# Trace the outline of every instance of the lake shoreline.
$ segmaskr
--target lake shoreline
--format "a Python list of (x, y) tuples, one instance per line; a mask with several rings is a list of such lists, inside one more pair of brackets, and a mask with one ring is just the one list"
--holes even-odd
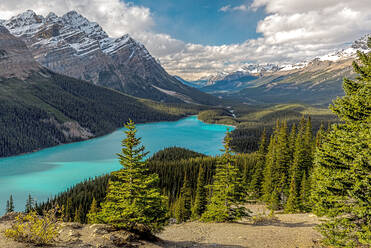
[[(38, 202), (42, 202), (76, 184), (85, 180), (117, 170), (120, 166), (116, 154), (121, 151), (121, 142), (125, 135), (122, 128), (108, 135), (79, 142), (51, 147), (32, 153), (4, 158), (0, 158), (0, 215), (6, 201), (12, 194), (17, 210), (23, 210), (24, 202), (30, 193)], [(197, 115), (190, 115), (177, 121), (166, 121), (137, 124), (138, 136), (142, 138), (142, 142), (151, 155), (163, 149), (176, 146), (196, 151), (212, 156), (219, 155), (227, 127), (223, 125), (205, 123), (197, 119)]]
[[(123, 126), (121, 127), (115, 128), (115, 129), (106, 133), (100, 135), (94, 136), (90, 138), (84, 139), (75, 140), (70, 142), (62, 143), (57, 144), (57, 145), (40, 148), (34, 149), (33, 151), (29, 152), (20, 153), (8, 156), (2, 157), (0, 157), (0, 159), (5, 159), (10, 158), (27, 155), (28, 154), (32, 154), (43, 150), (60, 146), (70, 144), (86, 141), (91, 140), (98, 138), (103, 137), (107, 135), (111, 134), (120, 129), (124, 127)], [(179, 116), (179, 118), (175, 120), (169, 120), (155, 121), (151, 121), (139, 122), (135, 123), (136, 125), (153, 123), (170, 122), (175, 122), (188, 117), (193, 116), (198, 116), (198, 114), (194, 115), (195, 114), (191, 114), (189, 115)], [(207, 123), (210, 124), (214, 124), (212, 123)]]

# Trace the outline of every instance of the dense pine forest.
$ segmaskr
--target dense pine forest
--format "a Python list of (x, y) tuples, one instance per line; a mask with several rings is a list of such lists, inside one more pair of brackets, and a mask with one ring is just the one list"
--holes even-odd
[(236, 126), (236, 129), (233, 130), (231, 134), (232, 139), (231, 143), (234, 150), (240, 153), (245, 153), (257, 151), (259, 147), (259, 140), (264, 130), (268, 138), (273, 132), (277, 120), (285, 120), (289, 126), (300, 121), (303, 115), (311, 117), (313, 132), (316, 133), (323, 124), (326, 127), (333, 123), (337, 123), (340, 121), (337, 116), (332, 113), (329, 109), (325, 109), (322, 107), (299, 104), (287, 104), (265, 105), (254, 106), (248, 105), (232, 105), (224, 109), (215, 109), (202, 111), (197, 117), (201, 120), (210, 123), (227, 124)]
[(48, 76), (37, 74), (32, 75), (26, 82), (15, 78), (11, 79), (0, 79), (1, 90), (0, 95), (0, 157), (9, 156), (21, 153), (31, 152), (37, 149), (99, 136), (111, 132), (120, 127), (130, 118), (137, 123), (149, 122), (153, 121), (176, 120), (190, 114), (195, 114), (204, 107), (199, 106), (180, 104), (164, 104), (136, 98), (86, 82), (74, 79), (49, 72), (45, 72)]

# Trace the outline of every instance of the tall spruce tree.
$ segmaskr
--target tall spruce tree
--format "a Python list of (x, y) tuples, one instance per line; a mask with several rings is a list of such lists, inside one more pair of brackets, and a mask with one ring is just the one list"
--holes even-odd
[[(275, 202), (270, 206), (277, 206), (272, 209), (281, 208), (285, 203), (287, 199), (288, 191), (288, 185), (287, 180), (289, 172), (290, 162), (290, 156), (288, 140), (287, 133), (287, 124), (284, 120), (280, 126), (277, 134), (277, 140), (275, 152), (276, 152), (274, 165), (272, 175), (272, 181), (275, 186), (276, 194), (274, 194), (278, 196), (278, 202)], [(274, 197), (274, 201), (277, 199)]]
[(79, 223), (83, 223), (83, 218), (82, 205), (80, 204), (78, 208), (75, 209), (74, 217), (73, 221)]
[(241, 179), (239, 176), (239, 170), (236, 164), (236, 159), (232, 151), (230, 144), (231, 141), (230, 132), (228, 131), (225, 138), (224, 143), (223, 155), (219, 159), (217, 165), (215, 174), (213, 179), (213, 183), (210, 187), (212, 194), (209, 204), (207, 206), (206, 210), (202, 215), (201, 220), (208, 222), (223, 222), (235, 220), (247, 215), (246, 209), (241, 204), (246, 198), (246, 193), (241, 191), (242, 185)]
[(262, 189), (263, 173), (265, 164), (266, 148), (266, 131), (264, 128), (261, 138), (258, 152), (257, 153), (257, 162), (256, 166), (255, 171), (252, 177), (249, 188), (251, 196), (254, 198), (260, 198), (262, 194)]
[(34, 200), (31, 195), (32, 194), (29, 194), (26, 202), (25, 209), (25, 213), (27, 213), (31, 212), (34, 208)]
[[(326, 216), (330, 219), (319, 227), (325, 239), (324, 244), (334, 247), (369, 247), (371, 243), (371, 152), (371, 54), (357, 52), (361, 64), (353, 62), (354, 71), (358, 74), (356, 80), (344, 79), (343, 87), (345, 92), (345, 96), (337, 99), (330, 108), (339, 116), (343, 123), (338, 125), (333, 124), (325, 136), (315, 155), (315, 165), (314, 180), (312, 196), (314, 204), (314, 211), (318, 214)], [(371, 37), (367, 44), (371, 49)]]
[(15, 209), (14, 205), (13, 198), (11, 194), (10, 197), (6, 204), (6, 213), (9, 213), (14, 212), (14, 207)]
[(205, 179), (205, 170), (203, 165), (201, 165), (199, 169), (197, 181), (197, 185), (196, 194), (193, 206), (192, 207), (192, 218), (194, 219), (198, 219), (202, 215), (206, 208), (207, 201), (206, 198)]
[(109, 182), (107, 194), (105, 200), (101, 205), (101, 210), (97, 217), (103, 222), (112, 225), (117, 228), (122, 228), (134, 231), (149, 232), (155, 232), (161, 230), (167, 220), (167, 209), (165, 203), (165, 197), (160, 195), (160, 190), (158, 186), (159, 179), (157, 174), (150, 174), (145, 160), (146, 153), (143, 145), (142, 147), (140, 138), (136, 138), (136, 127), (131, 120), (125, 125), (126, 129), (126, 137), (122, 142), (122, 152), (118, 154), (120, 162), (123, 167), (121, 170), (112, 173), (112, 176)]
[(297, 135), (296, 133), (297, 131), (296, 124), (294, 123), (291, 128), (291, 129), (288, 140), (289, 146), (289, 155), (290, 159), (288, 160), (292, 161), (293, 159), (293, 157), (295, 149), (296, 135)]
[(273, 192), (272, 172), (272, 168), (274, 163), (275, 155), (275, 150), (274, 152), (275, 146), (275, 139), (273, 135), (271, 135), (270, 140), (268, 147), (267, 152), (265, 159), (264, 177), (262, 185), (262, 191), (263, 195), (262, 196), (262, 200), (268, 203), (270, 201), (272, 192)]
[(285, 208), (285, 212), (292, 213), (293, 213), (297, 212), (300, 207), (299, 199), (298, 194), (298, 189), (297, 180), (298, 182), (297, 176), (298, 172), (297, 168), (292, 170), (291, 180), (289, 188), (289, 195)]
[(98, 222), (97, 216), (99, 211), (95, 197), (94, 197), (92, 202), (88, 213), (86, 217), (87, 217), (87, 220), (89, 224), (99, 223)]
[(176, 217), (178, 223), (186, 221), (191, 218), (191, 207), (192, 195), (190, 183), (188, 179), (187, 174), (185, 174), (182, 187), (177, 201), (175, 207), (175, 219)]

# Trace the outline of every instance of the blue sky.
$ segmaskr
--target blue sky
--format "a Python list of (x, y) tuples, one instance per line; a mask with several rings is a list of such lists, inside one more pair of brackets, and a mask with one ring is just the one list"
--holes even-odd
[(241, 43), (249, 39), (253, 39), (261, 36), (261, 34), (256, 32), (256, 28), (258, 21), (264, 19), (265, 13), (261, 7), (257, 11), (249, 10), (220, 11), (223, 6), (231, 5), (231, 8), (242, 5), (249, 6), (252, 1), (240, 0), (175, 0), (171, 1), (167, 0), (132, 0), (131, 2), (136, 5), (141, 5), (150, 9), (155, 21), (155, 25), (154, 30), (161, 33), (166, 33), (179, 40), (189, 43), (193, 43), (205, 45), (213, 45), (234, 44)]

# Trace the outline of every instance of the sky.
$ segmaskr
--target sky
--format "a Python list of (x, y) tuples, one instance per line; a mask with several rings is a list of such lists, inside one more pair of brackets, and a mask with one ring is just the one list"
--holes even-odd
[(366, 34), (371, 33), (371, 5), (369, 0), (215, 0), (31, 0), (0, 0), (0, 19), (7, 19), (32, 8), (38, 14), (47, 15), (51, 10), (60, 16), (71, 10), (76, 10), (90, 20), (99, 23), (108, 34), (113, 37), (119, 37), (127, 33), (144, 44), (153, 56), (157, 58), (167, 71), (173, 75), (177, 75), (189, 80), (194, 80), (204, 76), (224, 71), (228, 72), (238, 70), (241, 66), (251, 63), (294, 63), (322, 55), (344, 46)]

